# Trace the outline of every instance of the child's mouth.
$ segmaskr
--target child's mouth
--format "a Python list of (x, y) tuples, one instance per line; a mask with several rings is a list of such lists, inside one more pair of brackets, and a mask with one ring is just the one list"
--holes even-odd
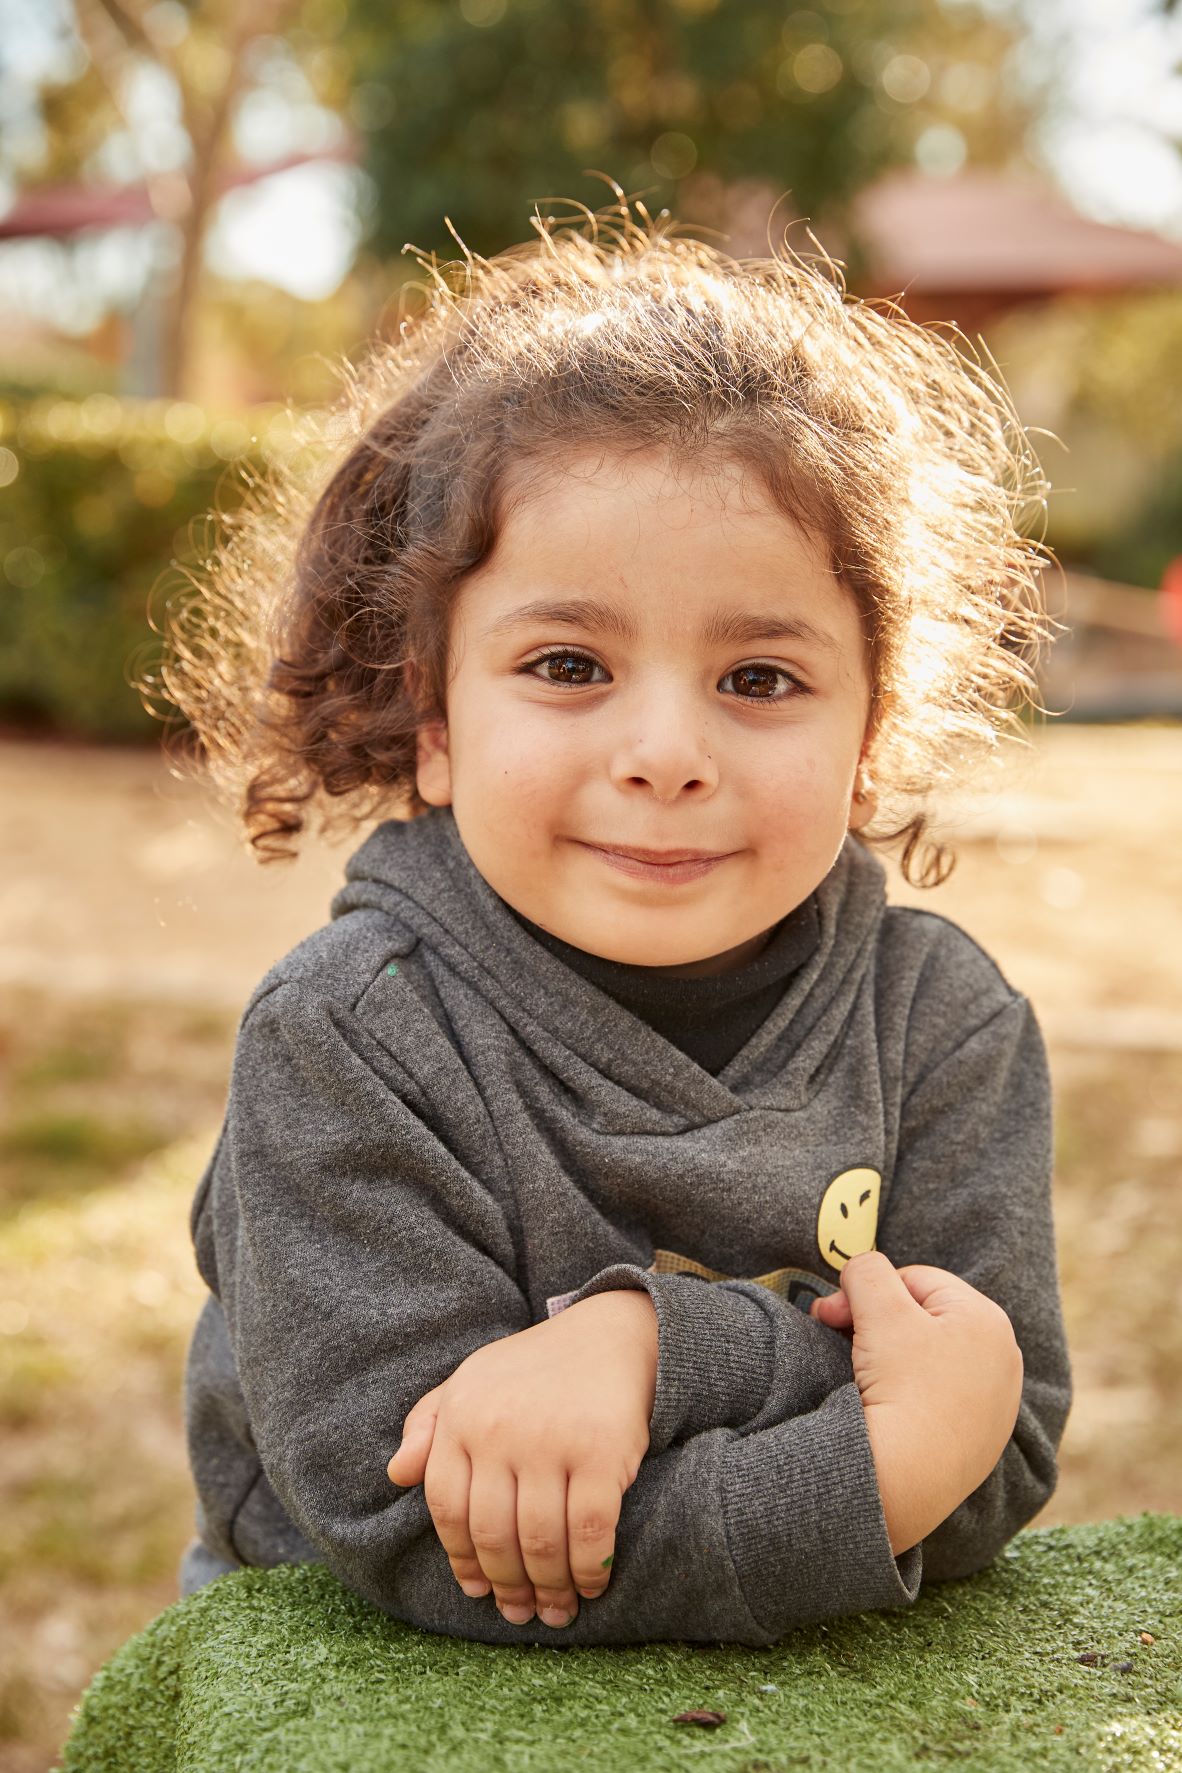
[(670, 864), (659, 864), (643, 861), (624, 854), (599, 849), (591, 845), (582, 845), (610, 865), (633, 878), (669, 885), (695, 880), (715, 868), (730, 857), (726, 855), (704, 857)]

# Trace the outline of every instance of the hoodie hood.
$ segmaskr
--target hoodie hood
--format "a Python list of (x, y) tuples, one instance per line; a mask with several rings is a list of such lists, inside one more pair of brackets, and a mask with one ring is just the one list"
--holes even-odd
[(639, 1067), (652, 1105), (700, 1121), (751, 1107), (795, 1108), (805, 1104), (840, 1038), (851, 1007), (869, 975), (885, 907), (885, 874), (880, 861), (855, 839), (848, 836), (833, 867), (815, 892), (821, 934), (814, 953), (789, 982), (784, 995), (739, 1052), (715, 1078), (531, 936), (477, 869), (461, 838), (451, 807), (438, 807), (409, 820), (387, 820), (377, 827), (346, 864), (346, 884), (332, 900), (332, 918), (371, 908), (393, 917), (498, 1009), (525, 1043), (542, 1051), (556, 1042), (634, 1098)]

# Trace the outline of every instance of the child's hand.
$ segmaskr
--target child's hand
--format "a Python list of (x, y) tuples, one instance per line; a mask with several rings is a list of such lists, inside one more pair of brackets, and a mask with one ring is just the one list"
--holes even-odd
[(853, 1257), (841, 1271), (842, 1293), (814, 1301), (810, 1315), (838, 1330), (852, 1326), (852, 1367), (863, 1403), (895, 1553), (919, 1540), (950, 1514), (992, 1471), (1010, 1438), (1020, 1406), (1024, 1367), (1010, 1321), (1003, 1309), (954, 1274), (932, 1266), (914, 1265), (896, 1270), (884, 1253), (872, 1251)]
[(553, 1318), (476, 1350), (441, 1384), (419, 1400), (405, 1418), (402, 1443), (387, 1467), (391, 1481), (405, 1487), (422, 1481), (430, 1512), (457, 1579), (468, 1593), (486, 1594), (491, 1580), (498, 1606), (524, 1610), (523, 1622), (552, 1607), (573, 1617), (579, 1609), (575, 1589), (592, 1599), (606, 1589), (622, 1495), (634, 1480), (649, 1443), (648, 1426), (655, 1395), (658, 1337), (655, 1310), (646, 1292), (621, 1288), (583, 1300)]

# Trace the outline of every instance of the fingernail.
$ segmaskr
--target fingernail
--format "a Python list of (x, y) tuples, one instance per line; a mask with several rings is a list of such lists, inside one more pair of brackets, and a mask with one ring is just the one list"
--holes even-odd
[(599, 1590), (593, 1591), (580, 1588), (577, 1592), (584, 1598), (597, 1598), (604, 1590)]
[(510, 1623), (521, 1625), (530, 1621), (533, 1616), (533, 1609), (523, 1605), (503, 1605), (500, 1609), (504, 1618)]
[(472, 1598), (481, 1598), (490, 1592), (490, 1585), (486, 1582), (469, 1581), (460, 1583), (465, 1594)]
[(540, 1617), (544, 1623), (551, 1627), (558, 1628), (567, 1626), (572, 1616), (567, 1610), (554, 1607), (546, 1607), (542, 1609)]

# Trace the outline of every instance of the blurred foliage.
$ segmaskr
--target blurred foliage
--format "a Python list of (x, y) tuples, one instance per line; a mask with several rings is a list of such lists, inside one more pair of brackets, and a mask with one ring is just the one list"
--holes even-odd
[(226, 410), (290, 400), (298, 406), (328, 404), (341, 392), (337, 371), (342, 360), (362, 357), (373, 335), (381, 329), (381, 314), (398, 287), (400, 267), (394, 273), (381, 265), (360, 266), (329, 296), (313, 302), (257, 279), (229, 280), (208, 274), (195, 321), (193, 343), (194, 382), (202, 388), (204, 405)]
[(1082, 295), (1066, 296), (1041, 311), (1037, 337), (1030, 342), (1041, 355), (1051, 346), (1070, 368), (1071, 383), (1064, 402), (1065, 416), (1105, 422), (1139, 437), (1147, 449), (1159, 454), (1182, 445), (1182, 408), (1177, 395), (1182, 382), (1182, 290), (1162, 289), (1100, 298)]
[(40, 396), (55, 395), (66, 399), (81, 400), (92, 394), (116, 392), (114, 375), (110, 366), (81, 350), (69, 351), (55, 347), (51, 350), (27, 351), (18, 359), (10, 355), (0, 356), (0, 398), (7, 406), (20, 405)]
[(1182, 447), (1160, 465), (1144, 503), (1125, 524), (1103, 539), (1091, 550), (1088, 563), (1098, 575), (1127, 583), (1156, 588), (1161, 585), (1166, 568), (1173, 559), (1182, 556)]
[(765, 181), (792, 200), (781, 220), (839, 214), (857, 190), (893, 164), (911, 160), (920, 134), (935, 123), (957, 128), (976, 163), (1003, 163), (1021, 148), (1024, 121), (1036, 95), (1004, 77), (1018, 29), (970, 3), (945, 8), (938, 0), (816, 0), (808, 10), (766, 0), (727, 5), (718, 0), (463, 0), (445, 7), (426, 0), (349, 0), (346, 42), (359, 75), (349, 114), (366, 141), (375, 191), (368, 250), (389, 259), (409, 240), (452, 260), (457, 248), (442, 219), (450, 216), (468, 247), (487, 255), (529, 235), (528, 217), (535, 202), (571, 198), (596, 209), (611, 201), (610, 188), (586, 169), (608, 173), (654, 212), (667, 205), (686, 223), (722, 224), (725, 185), (740, 180)]
[(1104, 435), (1108, 457), (1123, 456), (1136, 472), (1134, 490), (1113, 514), (1107, 528), (1086, 544), (1087, 562), (1102, 576), (1157, 588), (1169, 560), (1182, 553), (1182, 406), (1177, 393), (1182, 384), (1182, 291), (1165, 290), (1106, 304), (1064, 303), (1066, 325), (1078, 327), (1073, 355), (1076, 383), (1064, 420), (1069, 429), (1081, 423)]
[[(357, 267), (330, 296), (312, 301), (257, 279), (230, 280), (207, 272), (194, 317), (192, 345), (192, 379), (202, 392), (201, 405), (222, 414), (292, 401), (296, 406), (325, 404), (340, 392), (336, 369), (342, 359), (360, 356), (381, 326), (381, 314), (396, 294), (406, 268), (371, 264)], [(126, 329), (122, 316), (110, 315), (85, 346), (57, 339), (17, 345), (0, 340), (0, 399), (17, 406), (49, 394), (79, 401), (94, 393), (124, 394), (119, 357)]]
[(78, 1202), (89, 1192), (126, 1175), (142, 1156), (164, 1150), (197, 1118), (214, 1116), (232, 1041), (232, 1019), (221, 1013), (183, 1005), (161, 1008), (167, 1039), (145, 1038), (144, 1010), (133, 1003), (70, 999), (56, 1006), (27, 991), (0, 1004), (0, 1227), (15, 1217), (26, 1202)]
[(158, 625), (177, 563), (193, 562), (207, 552), (212, 533), (208, 513), (234, 509), (245, 486), (238, 469), (290, 445), (292, 421), (283, 410), (261, 409), (245, 417), (211, 415), (188, 402), (125, 402), (101, 392), (78, 402), (49, 396), (21, 408), (0, 399), (0, 720), (80, 737), (126, 740), (158, 738), (161, 723), (146, 712), (130, 682), (163, 648), (149, 623), (149, 603)]
[[(222, 0), (178, 0), (171, 4), (149, 4), (142, 0), (64, 0), (58, 10), (77, 34), (77, 45), (63, 56), (59, 75), (45, 75), (38, 98), (45, 130), (39, 164), (22, 179), (27, 187), (94, 177), (135, 177), (139, 171), (137, 141), (144, 122), (127, 83), (129, 74), (148, 65), (167, 78), (177, 97), (177, 125), (185, 132), (210, 138), (210, 112), (221, 105), (229, 78), (235, 78), (234, 96), (245, 97), (256, 81), (266, 82), (275, 57), (296, 62), (309, 90), (319, 102), (337, 111), (345, 105), (353, 80), (349, 57), (337, 40), (346, 18), (346, 0)], [(156, 134), (152, 165), (167, 174), (168, 147)]]
[(1026, 424), (1050, 431), (1053, 437), (1033, 439), (1053, 482), (1048, 540), (1064, 557), (1118, 581), (1156, 587), (1169, 560), (1182, 552), (1182, 408), (1177, 391), (1182, 382), (1182, 290), (1161, 289), (1116, 296), (1071, 295), (1044, 305), (1016, 310), (990, 329), (989, 342)]

